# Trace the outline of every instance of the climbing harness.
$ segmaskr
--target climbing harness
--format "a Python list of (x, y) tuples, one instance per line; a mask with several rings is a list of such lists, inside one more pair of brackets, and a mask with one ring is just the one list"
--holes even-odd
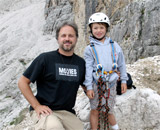
[[(110, 74), (114, 73), (112, 72), (117, 72), (116, 54), (115, 52), (114, 43), (111, 39), (110, 41), (112, 53), (112, 60), (113, 64), (112, 66), (112, 70), (108, 71), (105, 71), (102, 65), (103, 64), (100, 64), (98, 57), (98, 55), (95, 48), (94, 43), (91, 43), (92, 50), (96, 61), (97, 66), (96, 71), (96, 75), (99, 76), (97, 84), (98, 92), (99, 101), (97, 109), (99, 113), (98, 116), (98, 129), (96, 130), (100, 130), (101, 113), (103, 105), (102, 107), (102, 99), (103, 97), (106, 101), (106, 103), (104, 107), (105, 107), (105, 112), (102, 112), (102, 113), (104, 116), (104, 130), (106, 130), (106, 126), (108, 130), (109, 130), (108, 111), (109, 113), (108, 100), (110, 95), (109, 80)], [(109, 94), (105, 96), (105, 93), (107, 93)]]
[(106, 72), (101, 64), (100, 64), (97, 52), (95, 48), (94, 43), (91, 43), (90, 47), (91, 46), (92, 47), (92, 51), (96, 60), (97, 67), (96, 71), (96, 75), (98, 76), (100, 75), (98, 75), (100, 71), (103, 77), (104, 73), (106, 75), (109, 73), (110, 74), (117, 71), (117, 65), (118, 67), (116, 60), (116, 55), (115, 51), (114, 42), (110, 39), (111, 48), (112, 52), (112, 62), (113, 62), (112, 66), (112, 70), (107, 72), (107, 70)]

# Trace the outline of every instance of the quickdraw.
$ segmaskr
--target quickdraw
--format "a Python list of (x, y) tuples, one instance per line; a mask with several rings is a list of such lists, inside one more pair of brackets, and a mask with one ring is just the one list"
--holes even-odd
[[(110, 39), (112, 54), (112, 62), (113, 60), (112, 70), (107, 72), (108, 71), (105, 71), (103, 67), (100, 63), (98, 59), (98, 55), (94, 46), (94, 43), (91, 43), (92, 50), (95, 58), (96, 60), (97, 67), (96, 71), (96, 75), (99, 76), (98, 82), (97, 84), (98, 90), (99, 102), (97, 110), (99, 111), (98, 120), (98, 129), (96, 130), (100, 130), (100, 126), (101, 116), (100, 118), (102, 107), (102, 98), (105, 98), (106, 99), (105, 110), (107, 110), (103, 113), (104, 115), (104, 130), (106, 129), (106, 125), (107, 125), (107, 129), (109, 130), (108, 113), (109, 112), (108, 101), (110, 93), (109, 82), (109, 75), (113, 73), (113, 72), (117, 72), (117, 68), (116, 57), (114, 45), (113, 46), (114, 42), (111, 40)], [(106, 98), (105, 93), (108, 92), (108, 96)], [(105, 76), (105, 81), (103, 81), (103, 79)], [(105, 89), (103, 88), (105, 85)]]

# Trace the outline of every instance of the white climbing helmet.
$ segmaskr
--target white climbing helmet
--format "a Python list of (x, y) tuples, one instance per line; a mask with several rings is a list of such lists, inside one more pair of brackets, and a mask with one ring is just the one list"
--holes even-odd
[(103, 13), (99, 12), (100, 13), (95, 13), (90, 16), (89, 21), (89, 25), (92, 23), (105, 23), (109, 25), (107, 26), (110, 26), (110, 22), (108, 16)]

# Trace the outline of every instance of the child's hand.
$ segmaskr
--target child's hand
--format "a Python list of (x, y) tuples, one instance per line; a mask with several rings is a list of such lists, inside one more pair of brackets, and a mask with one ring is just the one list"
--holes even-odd
[(89, 99), (93, 99), (94, 97), (94, 91), (92, 90), (87, 90), (87, 95)]
[(125, 93), (127, 90), (127, 85), (124, 83), (122, 83), (121, 86), (121, 93)]

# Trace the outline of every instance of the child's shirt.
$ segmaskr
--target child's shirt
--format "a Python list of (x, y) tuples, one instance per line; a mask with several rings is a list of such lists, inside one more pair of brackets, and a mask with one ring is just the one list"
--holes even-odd
[[(96, 50), (96, 52), (98, 56), (99, 63), (103, 66), (104, 70), (108, 72), (108, 71), (112, 70), (113, 61), (112, 54), (112, 47), (110, 42), (110, 38), (106, 37), (104, 43), (101, 42), (97, 40), (92, 37), (90, 37), (90, 43), (94, 43), (94, 46)], [(99, 77), (96, 74), (97, 65), (96, 62), (97, 59), (94, 58), (94, 54), (90, 45), (88, 45), (85, 49), (84, 54), (84, 58), (86, 62), (86, 71), (84, 84), (87, 88), (87, 90), (89, 90), (93, 89), (92, 86), (93, 82), (98, 80)], [(126, 83), (127, 79), (128, 79), (126, 71), (125, 61), (123, 53), (121, 48), (115, 41), (114, 44), (114, 49), (115, 47), (114, 53), (117, 63), (118, 67), (118, 71), (119, 70), (121, 74), (120, 78), (121, 78), (122, 83)], [(109, 80), (109, 84), (114, 84), (117, 82), (118, 76), (116, 72), (115, 72), (111, 74)]]

